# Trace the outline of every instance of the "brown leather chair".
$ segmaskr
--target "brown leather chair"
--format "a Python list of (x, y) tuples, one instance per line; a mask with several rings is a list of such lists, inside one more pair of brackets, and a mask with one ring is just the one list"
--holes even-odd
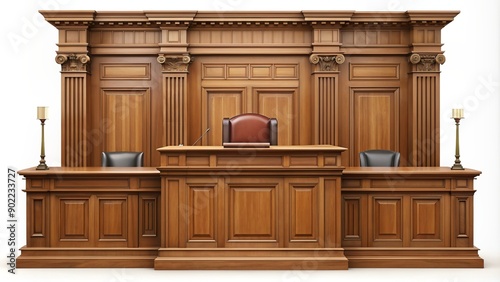
[(222, 124), (222, 143), (269, 143), (269, 145), (278, 145), (277, 134), (277, 128), (278, 126), (276, 118), (271, 118), (255, 113), (245, 113), (229, 118), (224, 118)]
[(102, 152), (101, 157), (101, 163), (103, 167), (142, 167), (144, 160), (144, 152)]
[(400, 158), (400, 153), (395, 151), (387, 150), (369, 150), (360, 152), (360, 166), (365, 167), (395, 167), (399, 166)]

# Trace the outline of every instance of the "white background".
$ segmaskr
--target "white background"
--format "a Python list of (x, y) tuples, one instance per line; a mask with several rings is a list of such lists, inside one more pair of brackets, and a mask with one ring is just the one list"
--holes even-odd
[[(98, 281), (120, 282), (156, 280), (167, 281), (281, 281), (285, 282), (314, 281), (398, 281), (433, 282), (500, 281), (500, 193), (499, 114), (500, 110), (499, 91), (499, 25), (500, 6), (497, 0), (363, 0), (303, 0), (276, 1), (268, 0), (183, 0), (179, 1), (127, 0), (116, 1), (102, 0), (37, 0), (4, 2), (1, 20), (1, 54), (2, 84), (0, 89), (2, 154), (0, 158), (4, 188), (0, 194), (0, 280), (5, 281)], [(485, 269), (352, 269), (345, 271), (155, 271), (151, 269), (17, 269), (15, 276), (7, 272), (8, 239), (7, 222), (7, 167), (21, 169), (38, 165), (40, 150), (40, 124), (36, 117), (36, 106), (49, 106), (49, 119), (46, 123), (46, 158), (49, 166), (60, 166), (61, 127), (60, 114), (60, 65), (55, 63), (58, 38), (57, 30), (45, 21), (37, 10), (59, 10), (200, 10), (282, 10), (286, 11), (319, 10), (392, 11), (423, 10), (456, 10), (461, 12), (442, 32), (446, 62), (441, 67), (441, 166), (451, 166), (454, 161), (455, 139), (455, 125), (450, 118), (451, 108), (464, 107), (466, 117), (460, 125), (460, 149), (462, 164), (466, 167), (482, 171), (476, 182), (475, 207), (474, 211), (475, 243), (485, 261)], [(25, 183), (19, 177), (17, 242), (19, 247), (25, 244), (25, 195), (22, 191)]]

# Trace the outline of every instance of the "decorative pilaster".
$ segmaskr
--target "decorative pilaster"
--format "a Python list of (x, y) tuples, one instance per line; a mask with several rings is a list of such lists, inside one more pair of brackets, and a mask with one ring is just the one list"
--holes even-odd
[(90, 64), (90, 57), (86, 54), (58, 54), (55, 59), (57, 63), (61, 65), (61, 84), (62, 88), (61, 92), (62, 98), (61, 110), (62, 142), (62, 165), (71, 167), (88, 166), (87, 158), (90, 153), (87, 143), (87, 120), (86, 116), (87, 106), (87, 93), (88, 89)]
[(313, 65), (313, 77), (315, 101), (315, 108), (318, 112), (315, 115), (314, 123), (316, 127), (315, 132), (315, 144), (327, 144), (334, 145), (338, 144), (338, 89), (339, 65), (345, 62), (345, 57), (341, 54), (333, 54), (323, 55), (313, 54), (308, 58)]
[(163, 98), (164, 102), (163, 113), (164, 128), (166, 133), (164, 137), (164, 144), (169, 145), (174, 145), (185, 144), (187, 141), (187, 81), (188, 67), (191, 61), (191, 57), (188, 54), (168, 56), (161, 53), (157, 58), (158, 63), (162, 64), (163, 82)]
[(445, 63), (445, 56), (442, 54), (422, 54), (414, 53), (408, 58), (411, 65), (411, 72), (409, 77), (411, 94), (411, 99), (409, 111), (409, 128), (412, 129), (411, 136), (409, 140), (409, 164), (413, 166), (440, 166), (440, 133), (439, 135), (440, 122), (439, 118), (440, 106), (439, 102), (440, 98), (439, 65)]

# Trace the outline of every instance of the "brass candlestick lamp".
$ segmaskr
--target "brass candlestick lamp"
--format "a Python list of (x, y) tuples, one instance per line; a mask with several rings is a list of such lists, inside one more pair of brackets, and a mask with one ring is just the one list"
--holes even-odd
[(452, 109), (452, 116), (451, 118), (455, 120), (456, 128), (456, 143), (455, 158), (455, 162), (453, 166), (450, 168), (453, 170), (464, 170), (460, 160), (459, 145), (459, 126), (460, 120), (464, 118), (464, 113), (463, 109)]
[(41, 153), (40, 157), (41, 157), (39, 164), (36, 168), (36, 170), (48, 170), (49, 168), (46, 163), (45, 158), (45, 154), (44, 133), (44, 129), (45, 121), (48, 117), (48, 107), (37, 107), (37, 117), (41, 122), (41, 129), (42, 127), (41, 136)]

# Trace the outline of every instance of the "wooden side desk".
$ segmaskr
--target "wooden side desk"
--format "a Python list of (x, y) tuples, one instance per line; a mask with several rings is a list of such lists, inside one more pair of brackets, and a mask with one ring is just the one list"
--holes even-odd
[(343, 148), (294, 148), (242, 150), (237, 149), (164, 147), (160, 149), (163, 165), (159, 168), (52, 168), (46, 171), (27, 169), (17, 172), (26, 177), (27, 241), (16, 261), (19, 268), (91, 267), (139, 267), (161, 269), (345, 269), (349, 267), (485, 267), (473, 242), (473, 212), (474, 180), (481, 172), (474, 170), (453, 171), (448, 168), (420, 168), (416, 167), (378, 168), (341, 167), (338, 156)]
[(469, 169), (461, 170), (452, 170), (448, 167), (409, 167), (387, 168), (350, 167), (343, 171), (342, 180), (342, 245), (349, 260), (349, 267), (442, 267), (446, 268), (457, 267), (484, 267), (484, 262), (473, 242), (473, 212), (474, 180), (481, 172)]
[(155, 168), (120, 168), (100, 167), (64, 168), (52, 167), (48, 170), (27, 169), (17, 172), (26, 177), (27, 209), (26, 234), (27, 244), (21, 250), (21, 254), (17, 259), (18, 268), (39, 267), (153, 267), (153, 261), (157, 257), (160, 235), (159, 209), (160, 205), (160, 182), (159, 171)]

